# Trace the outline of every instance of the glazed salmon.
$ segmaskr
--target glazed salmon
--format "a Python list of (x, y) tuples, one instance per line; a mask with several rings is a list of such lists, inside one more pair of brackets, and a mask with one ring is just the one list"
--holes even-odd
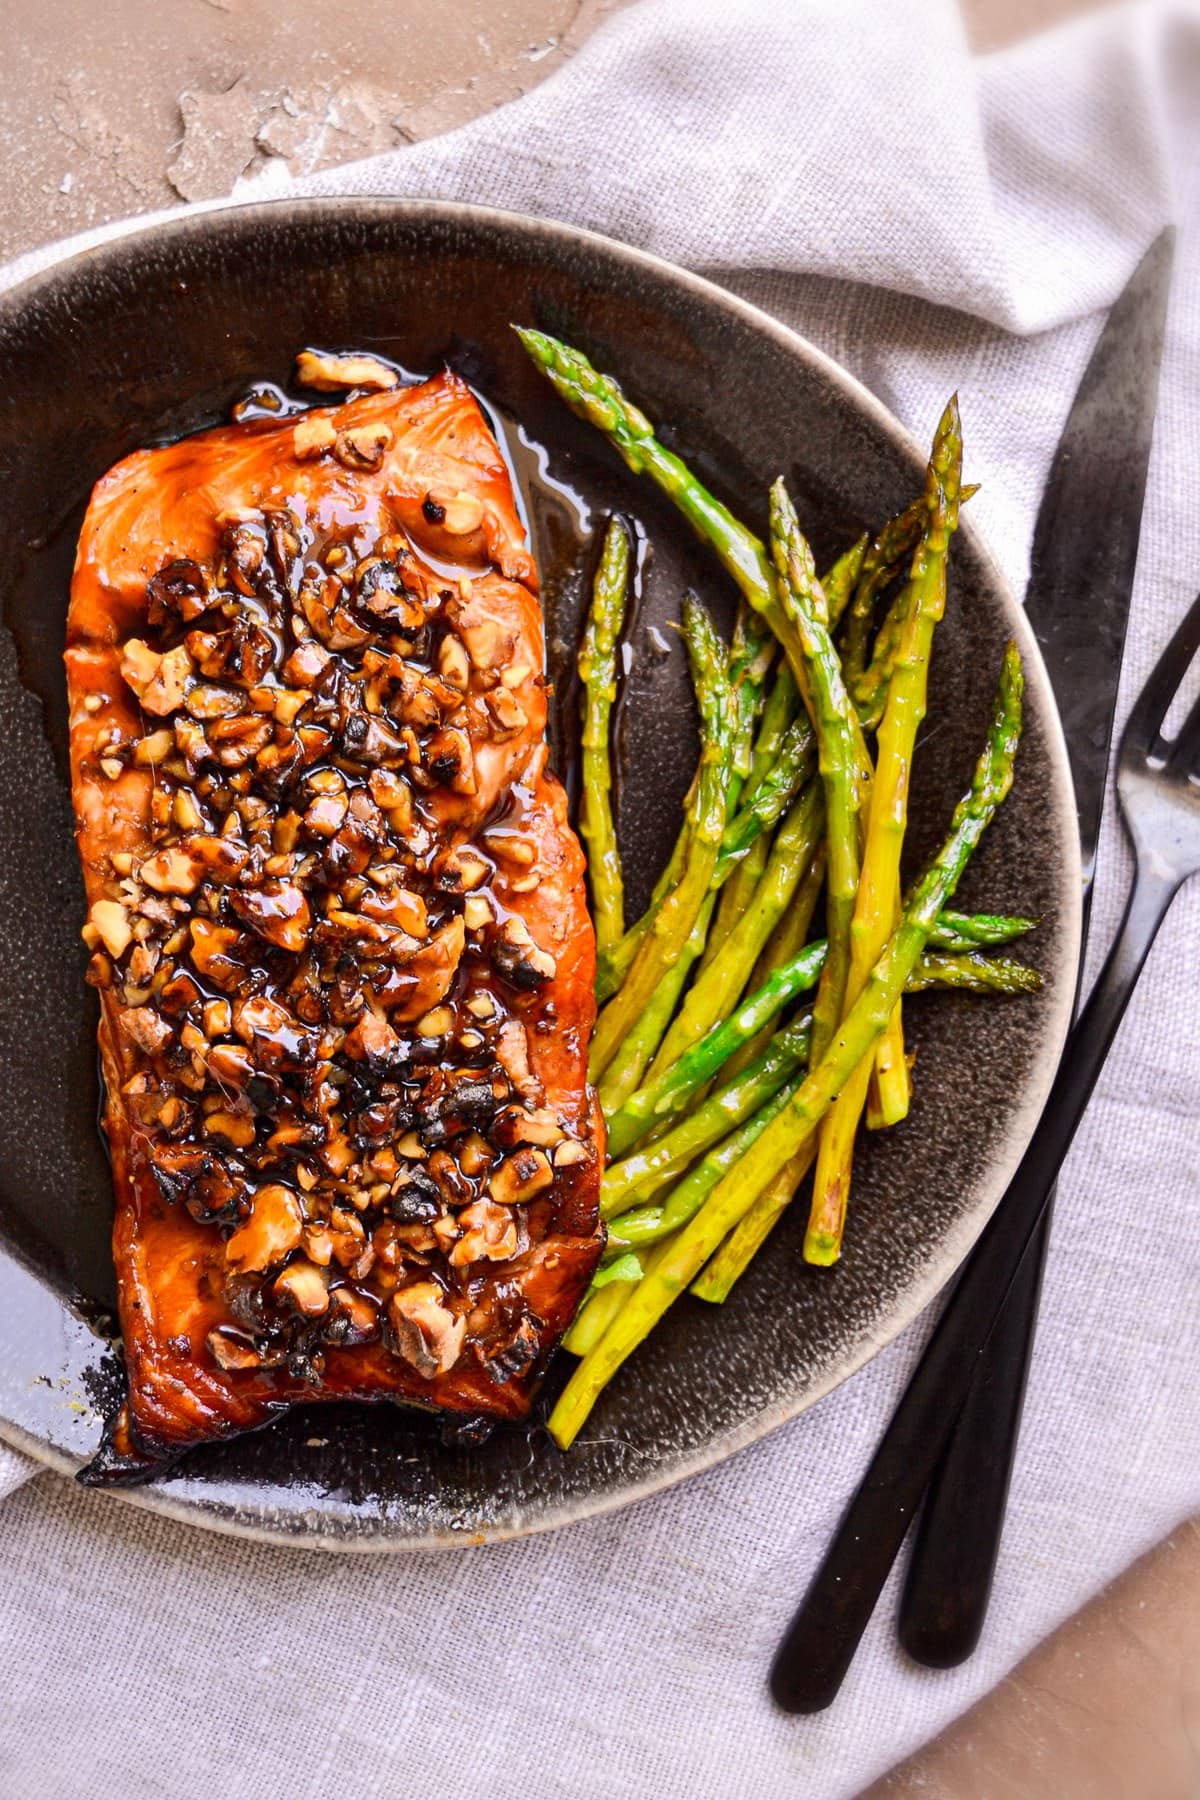
[(585, 1075), (595, 968), (580, 849), (547, 759), (543, 629), (534, 567), (501, 454), (469, 389), (451, 373), (405, 388), (382, 366), (312, 358), (309, 377), (375, 388), (295, 417), (247, 420), (127, 457), (96, 485), (78, 544), (67, 635), (73, 795), (85, 885), (116, 1202), (114, 1240), (129, 1399), (92, 1478), (137, 1479), (193, 1445), (257, 1427), (298, 1401), (386, 1399), (467, 1416), (520, 1417), (599, 1260), (598, 1191), (604, 1131)]

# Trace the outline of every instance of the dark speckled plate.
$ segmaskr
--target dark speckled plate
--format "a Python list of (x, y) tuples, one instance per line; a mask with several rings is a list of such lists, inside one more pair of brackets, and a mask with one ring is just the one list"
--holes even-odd
[[(666, 628), (690, 583), (730, 617), (730, 586), (674, 515), (558, 404), (527, 363), (507, 323), (532, 320), (577, 342), (617, 374), (726, 499), (761, 527), (768, 479), (784, 470), (822, 562), (916, 491), (923, 458), (882, 406), (804, 341), (711, 285), (608, 241), (551, 225), (456, 207), (352, 200), (234, 208), (139, 232), (65, 262), (0, 299), (0, 591), (6, 628), (0, 636), (0, 1434), (66, 1472), (91, 1455), (116, 1384), (116, 1361), (103, 1333), (112, 1297), (109, 1173), (98, 1131), (93, 998), (83, 983), (83, 897), (72, 838), (60, 654), (74, 537), (91, 482), (129, 449), (212, 422), (257, 378), (286, 381), (294, 350), (307, 343), (376, 348), (416, 371), (451, 362), (505, 419), (542, 567), (551, 644), (572, 645), (579, 620), (587, 532), (594, 516), (616, 506), (640, 522), (648, 543), (624, 724), (621, 829), (636, 888), (644, 892), (673, 833), (695, 746), (679, 643)], [(305, 1408), (269, 1431), (197, 1453), (151, 1487), (120, 1496), (198, 1524), (291, 1542), (361, 1548), (444, 1544), (524, 1533), (615, 1506), (720, 1460), (808, 1406), (896, 1334), (941, 1287), (974, 1239), (1016, 1164), (1048, 1087), (1066, 1027), (1079, 945), (1078, 865), (1069, 773), (1049, 686), (1021, 615), (968, 522), (959, 537), (913, 800), (912, 856), (937, 843), (978, 748), (1003, 641), (1015, 633), (1027, 660), (1028, 720), (1015, 789), (963, 885), (965, 902), (1044, 915), (1029, 951), (1047, 978), (1041, 997), (1002, 1004), (926, 994), (908, 1010), (920, 1070), (911, 1120), (863, 1145), (845, 1257), (833, 1272), (813, 1272), (801, 1263), (802, 1216), (788, 1218), (722, 1310), (685, 1299), (612, 1385), (572, 1453), (558, 1454), (539, 1421), (472, 1447), (443, 1442), (437, 1422), (385, 1408)], [(559, 763), (571, 763), (570, 703), (561, 683), (556, 722)]]

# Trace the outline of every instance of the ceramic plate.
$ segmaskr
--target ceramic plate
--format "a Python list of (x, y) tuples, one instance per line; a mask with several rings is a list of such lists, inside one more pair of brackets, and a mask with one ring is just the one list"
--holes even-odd
[[(712, 285), (610, 241), (545, 223), (447, 205), (345, 200), (230, 208), (135, 232), (64, 262), (0, 299), (0, 592), (6, 629), (0, 636), (0, 1422), (4, 1438), (57, 1469), (72, 1472), (91, 1455), (119, 1382), (111, 1342), (110, 1179), (97, 1119), (94, 997), (84, 984), (83, 895), (71, 831), (61, 646), (75, 536), (92, 481), (132, 448), (216, 422), (255, 381), (287, 382), (294, 352), (306, 344), (377, 349), (417, 374), (448, 362), (476, 387), (509, 445), (541, 567), (556, 691), (555, 756), (570, 771), (575, 703), (566, 674), (581, 615), (591, 531), (615, 507), (637, 522), (642, 538), (640, 589), (620, 731), (620, 830), (636, 901), (645, 897), (674, 831), (696, 751), (692, 709), (674, 621), (682, 592), (692, 585), (729, 621), (733, 588), (669, 508), (560, 405), (523, 356), (508, 322), (534, 322), (576, 343), (616, 374), (721, 497), (762, 530), (767, 483), (784, 472), (822, 564), (918, 491), (924, 457), (881, 405), (807, 342)], [(1040, 997), (1005, 1003), (926, 994), (905, 1015), (919, 1070), (910, 1120), (861, 1147), (845, 1256), (831, 1272), (801, 1262), (802, 1208), (786, 1220), (721, 1310), (684, 1298), (606, 1392), (573, 1451), (559, 1454), (538, 1419), (471, 1445), (444, 1435), (437, 1421), (383, 1407), (306, 1407), (263, 1433), (196, 1452), (151, 1486), (114, 1497), (203, 1525), (296, 1543), (361, 1549), (434, 1545), (527, 1533), (614, 1507), (715, 1463), (809, 1406), (894, 1336), (942, 1286), (985, 1222), (1030, 1134), (1063, 1044), (1080, 937), (1076, 829), (1065, 753), (1048, 683), (1022, 616), (968, 520), (958, 537), (913, 797), (912, 859), (937, 844), (978, 751), (1004, 640), (1017, 636), (1027, 667), (1027, 725), (1013, 793), (966, 877), (964, 903), (1043, 915), (1028, 952), (1046, 978)]]

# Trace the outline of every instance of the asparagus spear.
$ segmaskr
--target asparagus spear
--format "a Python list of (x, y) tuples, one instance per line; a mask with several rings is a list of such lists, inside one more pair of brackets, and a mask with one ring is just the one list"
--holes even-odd
[(802, 1078), (798, 1072), (739, 1127), (705, 1155), (671, 1191), (663, 1203), (632, 1208), (613, 1219), (609, 1229), (609, 1244), (622, 1252), (628, 1247), (644, 1248), (661, 1242), (685, 1225), (696, 1213), (708, 1194), (756, 1141), (776, 1116), (790, 1103)]
[(712, 1304), (722, 1303), (794, 1198), (795, 1193), (815, 1159), (817, 1147), (815, 1136), (809, 1136), (759, 1196), (692, 1283), (691, 1293)]
[[(817, 849), (788, 907), (759, 955), (749, 980), (751, 989), (760, 986), (773, 970), (799, 952), (807, 943), (813, 915), (824, 885), (825, 853), (822, 844)], [(764, 1048), (769, 1034), (765, 1028), (732, 1056), (725, 1070), (727, 1078), (741, 1072)]]
[(724, 649), (700, 601), (689, 595), (684, 604), (684, 624), (702, 723), (702, 752), (691, 839), (682, 877), (657, 914), (651, 929), (639, 947), (622, 986), (600, 1014), (593, 1034), (588, 1077), (594, 1081), (603, 1073), (657, 989), (681, 955), (709, 890), (723, 832), (733, 718)]
[[(562, 1347), (578, 1357), (586, 1355), (602, 1337), (625, 1303), (635, 1283), (618, 1281), (600, 1285), (594, 1280), (562, 1340)], [(640, 1280), (650, 1268), (657, 1252), (650, 1250), (638, 1258)]]
[[(957, 402), (953, 397), (940, 420), (931, 455), (924, 501), (926, 524), (912, 564), (910, 615), (898, 647), (878, 739), (876, 773), (871, 793), (861, 872), (849, 933), (850, 959), (845, 991), (847, 1009), (858, 997), (893, 928), (915, 738), (926, 711), (928, 668), (934, 630), (944, 613), (948, 546), (956, 524), (962, 453), (961, 430)], [(871, 1074), (873, 1055), (857, 1069), (822, 1124), (810, 1219), (810, 1238), (818, 1260), (828, 1262), (836, 1252), (838, 1222), (844, 1218), (851, 1177), (854, 1144)]]
[(824, 598), (817, 583), (812, 557), (781, 479), (771, 490), (771, 542), (783, 604), (798, 647), (800, 666), (792, 663), (815, 730), (827, 821), (826, 919), (829, 948), (814, 1009), (812, 1059), (818, 1063), (841, 1018), (850, 953), (850, 926), (860, 869), (860, 812), (866, 793), (865, 753), (853, 707), (842, 680), (837, 654), (827, 629)]
[(726, 826), (714, 879), (719, 885), (744, 859), (746, 851), (773, 827), (814, 773), (815, 757), (815, 739), (807, 719), (795, 719), (781, 742), (774, 766), (754, 789), (750, 797)]
[[(661, 1075), (623, 1098), (619, 1107), (606, 1106), (604, 1085), (599, 1096), (608, 1124), (608, 1155), (614, 1162), (625, 1156), (648, 1131), (673, 1119), (722, 1068), (732, 1075), (745, 1067), (771, 1035), (771, 1022), (791, 999), (815, 986), (825, 960), (826, 943), (816, 939), (766, 971), (757, 989)], [(1040, 990), (1041, 978), (1036, 970), (1010, 959), (986, 957), (979, 953), (924, 952), (907, 982), (905, 992), (918, 992), (930, 988), (949, 988), (983, 994), (1016, 995)], [(758, 1046), (747, 1059), (740, 1054), (749, 1046)]]
[(829, 627), (832, 631), (837, 628), (844, 615), (859, 582), (868, 551), (869, 537), (864, 533), (819, 579), (827, 602)]
[(810, 1020), (806, 1015), (776, 1032), (766, 1050), (737, 1079), (723, 1084), (700, 1106), (695, 1108), (662, 1138), (629, 1154), (611, 1165), (601, 1178), (600, 1214), (608, 1220), (629, 1207), (634, 1200), (647, 1198), (680, 1174), (692, 1161), (765, 1104), (799, 1066), (808, 1053)]
[(1008, 958), (983, 956), (979, 951), (951, 953), (934, 949), (924, 952), (906, 984), (906, 993), (918, 992), (926, 988), (950, 988), (982, 994), (1000, 994), (1009, 996), (1040, 991), (1043, 979), (1037, 970)]
[(824, 807), (820, 784), (814, 781), (793, 804), (776, 834), (766, 868), (743, 915), (724, 946), (720, 956), (702, 965), (650, 1068), (650, 1079), (655, 1079), (731, 1009), (745, 989), (758, 955), (788, 906), (812, 860), (823, 829)]
[(606, 435), (634, 473), (647, 475), (678, 507), (700, 537), (711, 545), (749, 603), (759, 611), (772, 602), (773, 573), (763, 543), (706, 490), (681, 459), (656, 440), (650, 420), (627, 399), (614, 378), (600, 373), (581, 352), (546, 334), (515, 326), (519, 340), (571, 410)]
[(917, 547), (927, 516), (926, 500), (923, 493), (898, 514), (888, 520), (866, 551), (850, 605), (845, 617), (841, 650), (844, 675), (849, 687), (860, 677), (866, 665), (868, 640), (877, 596), (893, 579), (899, 565)]
[(578, 670), (583, 689), (581, 836), (584, 842), (592, 893), (592, 914), (598, 951), (617, 941), (624, 931), (624, 899), (622, 869), (611, 806), (610, 718), (617, 691), (616, 648), (624, 618), (629, 575), (630, 543), (624, 525), (614, 516), (609, 522), (593, 584), (592, 599), (578, 657)]
[(1032, 918), (980, 914), (968, 915), (944, 909), (929, 939), (930, 949), (968, 952), (981, 948), (1009, 943), (1035, 929), (1040, 921)]
[(736, 1049), (773, 1019), (791, 999), (815, 986), (824, 960), (825, 945), (817, 942), (771, 973), (760, 988), (675, 1062), (669, 1070), (631, 1095), (608, 1122), (608, 1154), (614, 1161), (626, 1154), (651, 1126), (680, 1112), (701, 1086), (710, 1081)]
[(552, 1413), (548, 1428), (561, 1449), (570, 1446), (604, 1386), (807, 1138), (885, 1026), (893, 1004), (920, 955), (941, 906), (949, 898), (964, 867), (1010, 787), (1020, 731), (1022, 675), (1015, 643), (1006, 652), (989, 735), (969, 792), (956, 809), (949, 837), (916, 884), (905, 912), (853, 1009), (843, 1020), (824, 1057), (750, 1149), (718, 1183), (695, 1216), (672, 1241), (661, 1261), (636, 1287), (600, 1341), (578, 1365)]
[[(731, 770), (726, 799), (727, 814), (736, 806), (747, 765), (752, 785), (759, 765), (759, 744), (750, 751), (754, 724), (761, 710), (764, 716), (758, 742), (767, 730), (766, 711), (762, 706), (763, 691), (775, 648), (773, 639), (754, 613), (741, 609), (729, 663), (730, 684), (738, 694), (736, 734), (730, 755)], [(617, 941), (600, 949), (597, 962), (596, 993), (601, 1004), (620, 988), (644, 938), (652, 928), (663, 901), (680, 880), (691, 840), (690, 816), (695, 800), (698, 773), (685, 809), (685, 818), (670, 859), (655, 885), (647, 911)]]
[(612, 1059), (597, 1088), (597, 1097), (606, 1120), (613, 1117), (637, 1088), (667, 1029), (692, 969), (703, 952), (717, 896), (711, 890), (701, 907), (683, 950), (674, 966), (660, 982), (648, 1004)]

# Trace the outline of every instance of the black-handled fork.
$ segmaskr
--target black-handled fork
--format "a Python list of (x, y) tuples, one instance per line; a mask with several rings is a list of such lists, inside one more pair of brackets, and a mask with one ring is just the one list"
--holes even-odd
[(1200, 869), (1200, 698), (1172, 741), (1161, 736), (1164, 720), (1200, 645), (1200, 597), (1177, 630), (1135, 705), (1121, 738), (1116, 782), (1121, 811), (1135, 854), (1135, 876), (1121, 928), (1094, 989), (1072, 1032), (1042, 1117), (1015, 1175), (941, 1319), (773, 1663), (769, 1684), (775, 1700), (787, 1712), (808, 1713), (828, 1707), (838, 1690), (963, 1404), (982, 1351), (1034, 1235), (1154, 938), (1181, 884)]

